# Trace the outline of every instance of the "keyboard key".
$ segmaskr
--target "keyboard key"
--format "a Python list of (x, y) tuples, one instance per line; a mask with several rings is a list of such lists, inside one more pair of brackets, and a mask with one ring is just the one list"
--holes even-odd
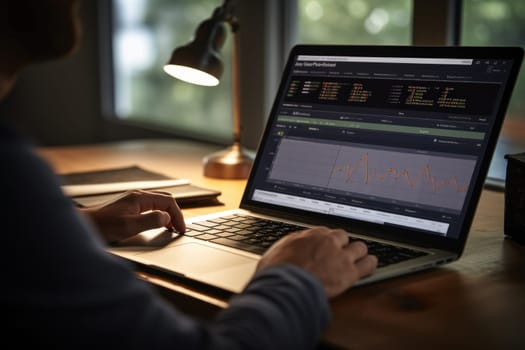
[(209, 227), (214, 227), (219, 225), (221, 224), (210, 221), (202, 221), (198, 223), (199, 225)]
[(192, 237), (197, 236), (203, 234), (203, 232), (198, 231), (190, 229), (187, 228), (187, 229), (184, 234), (185, 236)]
[(217, 236), (209, 234), (202, 234), (194, 237), (199, 239), (208, 241), (209, 240), (215, 239)]
[(199, 231), (200, 232), (205, 231), (209, 229), (209, 227), (197, 224), (190, 224), (188, 225), (187, 226), (187, 230)]

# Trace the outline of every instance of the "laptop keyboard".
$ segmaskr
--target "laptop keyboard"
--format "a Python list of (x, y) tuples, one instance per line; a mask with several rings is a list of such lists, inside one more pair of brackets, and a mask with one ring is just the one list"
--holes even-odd
[[(289, 233), (308, 228), (302, 226), (245, 215), (234, 214), (187, 225), (187, 230), (184, 235), (199, 239), (258, 254), (262, 254), (274, 243), (281, 238)], [(406, 248), (399, 247), (383, 243), (360, 239), (367, 244), (369, 253), (378, 257), (378, 267), (389, 265), (425, 255), (426, 253)]]
[(367, 244), (369, 254), (375, 255), (378, 259), (378, 267), (381, 267), (405, 261), (411, 259), (427, 255), (427, 253), (407, 248), (400, 247), (378, 242), (366, 240), (362, 240)]
[(185, 235), (231, 247), (255, 253), (262, 254), (275, 242), (287, 234), (299, 230), (305, 229), (305, 227), (246, 215), (229, 215), (218, 218), (187, 225), (187, 229)]

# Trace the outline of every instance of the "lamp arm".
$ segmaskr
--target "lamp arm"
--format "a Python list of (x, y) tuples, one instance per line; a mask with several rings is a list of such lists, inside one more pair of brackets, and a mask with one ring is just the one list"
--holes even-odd
[(240, 88), (239, 65), (239, 56), (238, 52), (239, 38), (236, 32), (233, 33), (234, 40), (232, 50), (232, 96), (233, 132), (233, 139), (234, 143), (240, 143), (241, 122), (240, 119)]
[(225, 0), (223, 4), (219, 7), (214, 10), (213, 17), (221, 21), (225, 22), (229, 24), (233, 33), (236, 33), (239, 27), (239, 22), (234, 10), (235, 6), (234, 5), (234, 1), (230, 0)]
[(239, 66), (239, 56), (238, 52), (239, 44), (239, 38), (237, 34), (239, 27), (239, 22), (238, 18), (235, 14), (234, 7), (234, 1), (230, 0), (225, 0), (221, 6), (216, 8), (214, 12), (213, 17), (217, 20), (225, 22), (229, 24), (233, 35), (232, 56), (232, 103), (233, 125), (233, 140), (234, 144), (240, 144), (240, 134), (241, 130), (240, 123), (240, 89)]

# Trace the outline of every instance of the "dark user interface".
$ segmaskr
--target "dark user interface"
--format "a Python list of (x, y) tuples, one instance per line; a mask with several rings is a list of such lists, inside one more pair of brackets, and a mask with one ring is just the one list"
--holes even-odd
[(375, 58), (369, 63), (365, 57), (299, 56), (295, 60), (272, 123), (269, 136), (262, 148), (263, 153), (251, 191), (251, 200), (411, 229), (454, 238), (459, 234), (459, 222), (464, 213), (464, 205), (470, 194), (469, 185), (479, 170), (480, 160), (486, 149), (488, 130), (492, 129), (511, 61), (475, 59)]

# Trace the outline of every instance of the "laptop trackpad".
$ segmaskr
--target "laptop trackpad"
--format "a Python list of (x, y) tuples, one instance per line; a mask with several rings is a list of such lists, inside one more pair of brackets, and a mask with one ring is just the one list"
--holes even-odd
[(236, 292), (240, 292), (248, 282), (255, 271), (258, 259), (252, 258), (217, 248), (193, 242), (170, 247), (168, 247), (155, 251), (146, 252), (139, 254), (144, 259), (151, 260), (153, 264), (167, 270), (170, 270), (188, 277), (197, 279)]

